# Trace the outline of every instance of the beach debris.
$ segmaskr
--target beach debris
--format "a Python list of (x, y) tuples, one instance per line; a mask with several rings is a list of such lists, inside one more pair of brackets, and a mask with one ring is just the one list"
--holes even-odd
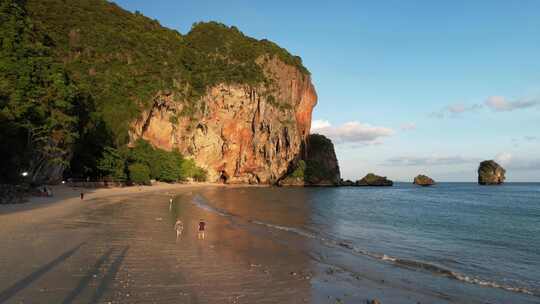
[(290, 272), (290, 273), (292, 276), (296, 276), (298, 274), (295, 272)]
[(154, 219), (157, 221), (161, 221), (164, 220), (160, 217)]

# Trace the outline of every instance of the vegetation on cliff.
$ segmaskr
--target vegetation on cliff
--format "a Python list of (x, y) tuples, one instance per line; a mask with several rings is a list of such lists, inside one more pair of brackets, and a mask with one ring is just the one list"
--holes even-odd
[(98, 168), (102, 176), (116, 180), (121, 181), (129, 180), (136, 183), (147, 183), (152, 179), (167, 182), (173, 182), (184, 181), (190, 179), (197, 181), (206, 181), (206, 171), (195, 165), (194, 161), (183, 157), (182, 154), (175, 150), (171, 152), (156, 148), (144, 140), (138, 140), (133, 147), (117, 149), (107, 147), (102, 156), (98, 161)]
[[(149, 107), (161, 92), (173, 92), (176, 101), (185, 105), (181, 115), (191, 116), (202, 108), (201, 98), (209, 88), (220, 83), (231, 84), (264, 85), (273, 81), (264, 74), (264, 65), (270, 58), (276, 58), (287, 64), (294, 66), (304, 74), (310, 74), (299, 59), (268, 40), (257, 40), (246, 36), (236, 28), (214, 22), (196, 23), (188, 34), (183, 35), (176, 31), (162, 27), (159, 23), (140, 14), (127, 12), (113, 3), (103, 0), (64, 1), (60, 0), (4, 0), (0, 5), (0, 15), (2, 26), (0, 30), (0, 131), (2, 167), (1, 181), (13, 182), (22, 170), (32, 169), (38, 175), (49, 175), (57, 162), (62, 164), (57, 171), (68, 167), (68, 176), (97, 177), (103, 174), (101, 156), (108, 157), (111, 151), (123, 149), (129, 140), (128, 131), (133, 120)], [(113, 170), (114, 175), (122, 176), (119, 167)]]
[(0, 160), (0, 181), (18, 181), (25, 170), (28, 174), (28, 178), (32, 178), (47, 169), (49, 162), (61, 167), (67, 166), (70, 145), (79, 137), (75, 127), (79, 121), (77, 112), (83, 110), (86, 99), (66, 73), (62, 65), (54, 59), (50, 38), (37, 29), (28, 17), (24, 7), (20, 6), (18, 1), (5, 0), (0, 3)]

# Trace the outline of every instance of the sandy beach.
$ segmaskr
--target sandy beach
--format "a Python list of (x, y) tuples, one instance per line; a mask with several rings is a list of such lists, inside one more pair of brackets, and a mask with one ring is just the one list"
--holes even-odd
[[(337, 303), (353, 288), (347, 284), (336, 284), (335, 278), (331, 280), (320, 277), (315, 282), (316, 271), (325, 274), (326, 268), (313, 260), (305, 252), (306, 241), (300, 238), (284, 240), (288, 236), (267, 235), (262, 231), (249, 231), (212, 213), (193, 206), (190, 201), (196, 190), (223, 187), (218, 185), (174, 185), (162, 184), (157, 186), (104, 189), (76, 189), (64, 186), (54, 187), (54, 198), (32, 198), (25, 204), (2, 206), (0, 212), (2, 246), (0, 282), (0, 303), (255, 303)], [(197, 239), (197, 224), (201, 217), (208, 223), (205, 240)], [(182, 218), (185, 229), (178, 240), (173, 227), (177, 218)], [(357, 291), (357, 298), (367, 299), (368, 294)], [(175, 197), (174, 208), (168, 205), (170, 197)], [(78, 194), (85, 191), (85, 198), (81, 201)]]
[[(175, 207), (176, 213), (169, 212), (169, 198), (184, 193), (190, 193), (202, 185), (160, 185), (151, 187), (85, 190), (85, 198), (82, 202), (79, 197), (80, 190), (66, 187), (54, 187), (54, 198), (32, 198), (31, 202), (22, 205), (2, 206), (0, 218), (2, 225), (2, 254), (0, 260), (0, 303), (246, 303), (256, 301), (262, 303), (302, 303), (310, 301), (308, 280), (301, 276), (307, 267), (305, 258), (270, 241), (246, 235), (237, 229), (232, 229), (224, 221), (198, 210), (189, 210), (188, 206)], [(205, 240), (197, 240), (195, 227), (200, 216), (209, 223)], [(182, 212), (185, 228), (182, 236), (177, 240), (173, 226), (178, 212)], [(296, 271), (299, 275), (291, 275), (290, 271)]]
[[(242, 212), (256, 216), (258, 211), (272, 216), (272, 210), (248, 210), (249, 202), (236, 202), (240, 197), (226, 194), (222, 185), (175, 185), (161, 184), (156, 186), (85, 190), (85, 200), (78, 198), (81, 190), (63, 186), (53, 188), (55, 196), (51, 198), (32, 198), (30, 203), (0, 207), (2, 250), (0, 257), (0, 303), (363, 303), (376, 297), (383, 303), (458, 303), (462, 301), (418, 286), (413, 282), (405, 283), (408, 277), (402, 273), (388, 273), (389, 266), (364, 259), (350, 259), (344, 250), (317, 245), (309, 239), (300, 235), (263, 226), (241, 219)], [(237, 216), (230, 216), (196, 204), (200, 193), (229, 207)], [(199, 218), (207, 223), (205, 238), (199, 239), (197, 233)], [(178, 239), (173, 227), (178, 218), (184, 223), (184, 230)], [(297, 221), (303, 218), (286, 218), (287, 221)], [(337, 258), (342, 265), (329, 262)], [(467, 303), (482, 303), (471, 298)], [(349, 267), (346, 262), (351, 260), (354, 265)], [(174, 198), (173, 204), (169, 204), (169, 198)], [(315, 245), (319, 254), (313, 254)], [(344, 269), (357, 269), (353, 273)]]

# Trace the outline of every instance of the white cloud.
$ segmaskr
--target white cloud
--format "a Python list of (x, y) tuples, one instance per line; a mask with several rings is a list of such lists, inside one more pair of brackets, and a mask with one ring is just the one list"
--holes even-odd
[(502, 165), (506, 165), (510, 163), (512, 160), (512, 154), (507, 152), (503, 152), (496, 155), (495, 160), (496, 162)]
[(540, 100), (534, 99), (522, 99), (514, 101), (510, 101), (506, 98), (502, 96), (491, 96), (484, 102), (487, 107), (494, 111), (499, 112), (510, 111), (527, 108), (534, 107), (540, 105)]
[(386, 160), (382, 165), (393, 166), (427, 166), (452, 165), (468, 163), (473, 163), (481, 161), (477, 158), (470, 158), (459, 156), (402, 156), (391, 158)]
[(311, 126), (311, 130), (313, 130), (330, 127), (331, 125), (329, 121), (327, 120), (313, 120)]
[(488, 108), (495, 112), (506, 112), (533, 107), (540, 106), (540, 98), (519, 99), (514, 101), (511, 101), (502, 96), (491, 96), (486, 99), (483, 104), (476, 103), (467, 105), (461, 103), (451, 104), (436, 112), (430, 113), (430, 116), (438, 118), (451, 117), (457, 117), (468, 112), (477, 112), (484, 108)]
[(406, 131), (412, 130), (416, 130), (416, 124), (414, 123), (405, 123), (400, 126), (400, 128), (401, 130)]
[(455, 117), (467, 112), (474, 112), (479, 110), (483, 108), (483, 106), (479, 104), (466, 105), (459, 103), (457, 104), (452, 104), (447, 106), (439, 111), (431, 113), (430, 116), (432, 116), (438, 118), (443, 118), (447, 116), (450, 116)]
[(514, 157), (511, 153), (503, 152), (496, 155), (495, 160), (497, 162), (507, 170), (526, 171), (531, 171), (531, 170), (535, 171), (540, 170), (540, 158), (534, 158)]
[(351, 143), (376, 144), (380, 143), (379, 139), (385, 137), (393, 135), (395, 132), (392, 128), (374, 126), (364, 123), (356, 122), (358, 121), (347, 122), (339, 126), (333, 126), (329, 121), (323, 120), (316, 120), (312, 122), (311, 133), (317, 133), (322, 134), (332, 139), (336, 144), (345, 143)]

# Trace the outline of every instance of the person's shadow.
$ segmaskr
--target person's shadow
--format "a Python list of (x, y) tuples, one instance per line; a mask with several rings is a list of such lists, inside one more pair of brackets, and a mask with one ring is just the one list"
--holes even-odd
[(0, 303), (4, 303), (20, 291), (30, 285), (35, 281), (54, 268), (70, 257), (80, 249), (84, 244), (84, 242), (71, 249), (65, 252), (59, 256), (55, 259), (41, 267), (24, 278), (18, 281), (6, 289), (0, 292)]

